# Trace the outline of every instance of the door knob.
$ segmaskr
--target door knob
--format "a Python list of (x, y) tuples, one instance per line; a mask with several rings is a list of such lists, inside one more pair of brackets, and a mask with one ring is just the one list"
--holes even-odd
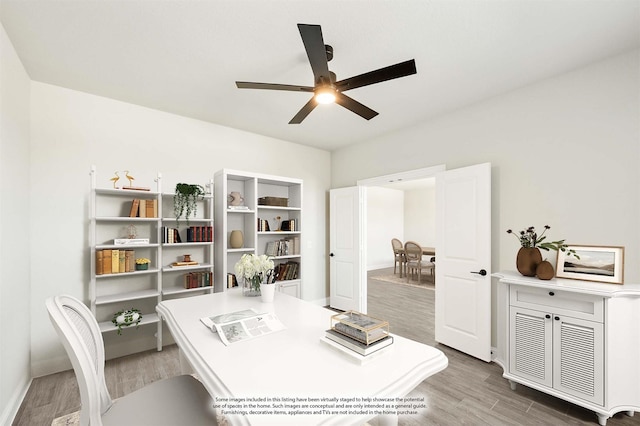
[(487, 275), (487, 271), (484, 269), (479, 270), (481, 271), (471, 271), (471, 273), (476, 274), (478, 274), (482, 276), (486, 276)]

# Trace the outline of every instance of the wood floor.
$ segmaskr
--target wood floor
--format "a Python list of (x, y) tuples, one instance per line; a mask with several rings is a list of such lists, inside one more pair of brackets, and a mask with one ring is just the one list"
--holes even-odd
[[(451, 425), (598, 425), (594, 413), (545, 394), (519, 385), (516, 391), (511, 391), (508, 382), (501, 377), (502, 369), (496, 364), (483, 362), (436, 343), (434, 339), (434, 291), (373, 280), (368, 280), (368, 310), (370, 315), (388, 319), (392, 332), (438, 348), (443, 351), (450, 361), (447, 369), (424, 381), (409, 396), (424, 396), (427, 407), (421, 414), (413, 416), (402, 416), (399, 420), (399, 426)], [(54, 418), (76, 411), (80, 408), (79, 393), (72, 370), (34, 379), (13, 424), (21, 426), (49, 426)], [(105, 369), (108, 389), (115, 399), (156, 380), (179, 374), (178, 352), (176, 346), (168, 346), (161, 353), (154, 350), (108, 361)], [(640, 426), (640, 413), (633, 417), (620, 413), (608, 420), (607, 426)], [(369, 274), (388, 274), (390, 269), (382, 269)], [(375, 418), (369, 424), (376, 426)]]

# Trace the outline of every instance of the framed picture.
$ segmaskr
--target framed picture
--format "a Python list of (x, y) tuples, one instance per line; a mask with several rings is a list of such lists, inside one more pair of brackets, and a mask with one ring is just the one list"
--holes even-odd
[[(579, 245), (569, 245), (567, 251), (558, 251), (556, 270), (556, 277), (563, 278), (576, 279), (617, 284), (623, 284), (624, 260), (624, 247), (583, 246)], [(569, 252), (569, 250), (575, 250), (575, 255)]]

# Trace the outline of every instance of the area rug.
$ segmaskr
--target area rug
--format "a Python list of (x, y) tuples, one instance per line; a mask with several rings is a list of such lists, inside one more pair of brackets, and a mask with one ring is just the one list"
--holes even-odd
[(375, 275), (369, 276), (369, 279), (387, 282), (400, 285), (406, 285), (414, 287), (422, 288), (430, 290), (435, 290), (435, 276), (433, 276), (428, 272), (421, 275), (421, 280), (422, 281), (418, 282), (417, 275), (411, 278), (407, 281), (406, 275), (400, 278), (399, 274), (393, 274)]

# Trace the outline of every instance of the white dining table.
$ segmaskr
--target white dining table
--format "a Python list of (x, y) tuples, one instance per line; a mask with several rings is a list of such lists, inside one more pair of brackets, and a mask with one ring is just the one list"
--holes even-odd
[[(232, 401), (237, 409), (223, 412), (229, 424), (252, 425), (360, 425), (380, 413), (370, 405), (377, 398), (403, 398), (425, 379), (446, 368), (448, 361), (445, 355), (436, 348), (393, 334), (393, 323), (390, 327), (394, 340), (393, 344), (366, 357), (330, 345), (322, 339), (336, 312), (277, 291), (273, 303), (262, 303), (260, 297), (244, 297), (239, 289), (230, 289), (224, 292), (163, 301), (157, 305), (157, 311), (165, 322), (179, 347), (182, 360), (188, 363), (214, 399), (226, 402)], [(219, 336), (201, 323), (200, 318), (239, 311), (246, 309), (274, 313), (284, 325), (284, 329), (273, 333), (225, 345)], [(352, 403), (350, 410), (327, 409), (323, 411), (320, 407), (322, 401), (341, 400)], [(280, 414), (249, 409), (251, 400), (260, 402), (257, 407), (279, 407)], [(397, 415), (388, 413), (378, 419), (381, 425), (397, 423)], [(353, 408), (353, 401), (362, 401), (364, 409)]]

